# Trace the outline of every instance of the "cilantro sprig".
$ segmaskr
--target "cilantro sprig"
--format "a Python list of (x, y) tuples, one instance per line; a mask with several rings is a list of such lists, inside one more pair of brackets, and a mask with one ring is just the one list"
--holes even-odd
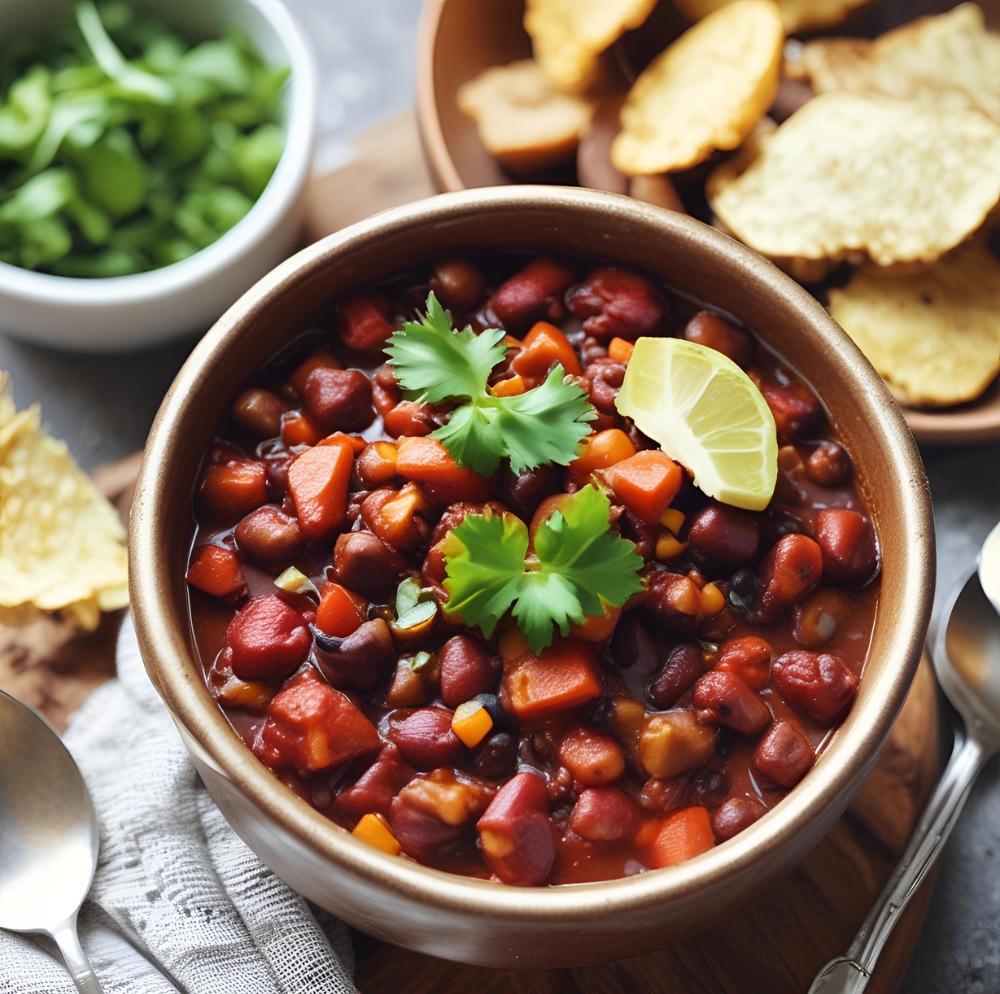
[(435, 404), (459, 401), (447, 424), (433, 433), (460, 466), (467, 466), (487, 476), (495, 472), (506, 457), (515, 473), (549, 463), (568, 464), (576, 457), (578, 443), (591, 432), (587, 423), (596, 417), (583, 389), (566, 379), (562, 365), (556, 366), (541, 385), (516, 396), (496, 397), (488, 389), (488, 379), (493, 369), (504, 357), (508, 348), (502, 344), (505, 334), (501, 329), (487, 329), (477, 334), (470, 329), (454, 330), (451, 315), (430, 292), (425, 319), (419, 323), (407, 322), (389, 338), (385, 351), (407, 398)]
[(638, 574), (643, 562), (632, 543), (609, 530), (609, 499), (591, 485), (578, 491), (535, 532), (534, 555), (528, 557), (529, 533), (523, 521), (511, 514), (470, 514), (447, 536), (444, 547), (447, 577), (443, 584), (450, 597), (445, 612), (458, 616), (468, 625), (478, 625), (488, 637), (508, 609), (535, 654), (552, 643), (556, 627), (565, 636), (571, 623), (580, 623), (586, 615), (601, 614), (606, 604), (618, 607), (643, 588)]

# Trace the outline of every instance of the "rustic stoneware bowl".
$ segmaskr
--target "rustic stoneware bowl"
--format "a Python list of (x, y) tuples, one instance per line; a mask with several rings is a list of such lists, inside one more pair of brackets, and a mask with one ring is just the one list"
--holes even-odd
[[(930, 612), (934, 570), (933, 522), (926, 481), (912, 437), (878, 376), (835, 323), (809, 295), (763, 259), (706, 225), (629, 199), (577, 189), (524, 186), (446, 194), (378, 215), (322, 240), (279, 267), (240, 299), (199, 344), (175, 380), (150, 434), (132, 515), (130, 575), (134, 618), (145, 663), (214, 799), (241, 836), (276, 873), (308, 898), (366, 932), (403, 946), (445, 958), (499, 967), (554, 967), (587, 964), (630, 956), (681, 940), (725, 917), (773, 885), (801, 859), (838, 818), (868, 773), (905, 698), (920, 657)], [(871, 509), (883, 554), (882, 594), (869, 660), (855, 705), (807, 777), (780, 805), (736, 838), (682, 865), (610, 882), (525, 890), (440, 872), (377, 851), (333, 824), (288, 790), (246, 748), (208, 695), (192, 642), (184, 573), (192, 536), (191, 504), (205, 447), (235, 396), (267, 360), (332, 300), (422, 264), (438, 254), (467, 249), (519, 249), (589, 255), (631, 266), (734, 314), (753, 328), (814, 385), (853, 457), (862, 493)]]

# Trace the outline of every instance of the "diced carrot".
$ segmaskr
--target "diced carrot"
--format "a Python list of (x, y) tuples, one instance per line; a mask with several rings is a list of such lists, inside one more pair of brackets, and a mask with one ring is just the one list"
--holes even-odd
[(364, 451), (368, 443), (362, 436), (355, 434), (349, 434), (339, 431), (321, 439), (317, 444), (323, 446), (332, 446), (339, 445), (346, 442), (351, 448), (354, 455), (357, 455)]
[(313, 353), (295, 369), (289, 377), (289, 383), (301, 397), (304, 391), (305, 382), (313, 371), (318, 368), (343, 369), (343, 364), (329, 349), (321, 348)]
[(388, 302), (384, 296), (377, 294), (360, 296), (344, 301), (336, 308), (341, 320), (341, 337), (347, 347), (355, 350), (366, 351), (382, 345), (395, 329), (387, 318), (388, 310)]
[(411, 481), (406, 484), (397, 492), (380, 490), (372, 493), (362, 504), (362, 514), (369, 527), (382, 541), (396, 549), (412, 550), (427, 537), (427, 526), (420, 527), (428, 515), (428, 500), (419, 485)]
[(393, 856), (400, 854), (401, 847), (382, 816), (377, 813), (368, 813), (361, 818), (352, 833), (356, 837), (366, 842), (370, 845)]
[(450, 454), (437, 439), (426, 437), (404, 437), (399, 440), (396, 468), (398, 475), (410, 480), (432, 485), (437, 496), (449, 502), (465, 501), (478, 502), (486, 500), (490, 492), (490, 480), (467, 467), (459, 467)]
[(609, 429), (591, 436), (585, 440), (586, 447), (583, 453), (570, 464), (570, 469), (575, 475), (586, 476), (598, 470), (606, 469), (637, 454), (635, 448), (628, 436), (619, 429)]
[(645, 450), (616, 463), (608, 470), (606, 477), (617, 499), (646, 524), (656, 525), (679, 490), (683, 479), (681, 467), (660, 450)]
[(515, 373), (530, 377), (544, 377), (557, 363), (561, 363), (566, 374), (581, 375), (582, 371), (576, 352), (563, 332), (555, 326), (547, 322), (537, 322), (523, 339), (522, 349), (512, 361), (511, 366)]
[(616, 337), (610, 341), (608, 348), (608, 353), (609, 357), (620, 363), (627, 364), (634, 350), (634, 344), (622, 338)]
[(326, 444), (319, 444), (304, 451), (293, 460), (288, 469), (288, 488), (294, 502), (300, 529), (307, 539), (320, 538), (337, 528), (342, 522), (346, 513), (348, 488), (353, 464), (354, 448), (347, 438)]
[(286, 446), (291, 447), (301, 445), (314, 446), (322, 437), (322, 432), (304, 411), (290, 411), (283, 415), (282, 420), (281, 434), (282, 440)]
[(652, 868), (661, 868), (674, 865), (692, 858), (712, 848), (714, 844), (709, 814), (705, 807), (690, 807), (675, 813), (661, 822), (655, 837), (646, 849), (645, 862)]
[(331, 582), (323, 586), (321, 600), (316, 612), (315, 624), (322, 632), (335, 637), (344, 638), (356, 631), (365, 620), (367, 609), (367, 600), (340, 584)]
[(248, 460), (218, 465), (211, 465), (205, 470), (201, 491), (206, 504), (215, 513), (222, 516), (243, 516), (267, 502), (266, 469), (263, 463)]
[(524, 393), (526, 389), (526, 385), (521, 375), (515, 375), (515, 376), (502, 380), (493, 385), (492, 389), (495, 396), (500, 397), (506, 397), (519, 395)]
[(536, 656), (530, 652), (504, 665), (503, 685), (505, 701), (517, 719), (521, 721), (530, 721), (572, 708), (600, 696), (602, 689), (596, 657), (590, 644), (576, 639), (560, 639)]
[(227, 598), (241, 591), (245, 586), (245, 579), (238, 558), (232, 550), (217, 545), (205, 545), (195, 550), (187, 575), (188, 582), (197, 589), (216, 597)]
[(570, 634), (585, 641), (595, 643), (603, 641), (610, 636), (620, 616), (622, 610), (620, 606), (612, 606), (602, 601), (604, 608), (603, 614), (586, 615), (581, 623), (573, 623), (570, 627)]

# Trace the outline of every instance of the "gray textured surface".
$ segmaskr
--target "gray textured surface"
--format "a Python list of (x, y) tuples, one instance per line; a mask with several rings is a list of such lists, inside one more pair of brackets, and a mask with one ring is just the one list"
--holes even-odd
[[(87, 468), (125, 455), (141, 447), (163, 393), (193, 344), (192, 340), (129, 356), (97, 358), (53, 353), (0, 338), (0, 368), (12, 370), (18, 404), (42, 401), (45, 419)], [(944, 857), (933, 905), (913, 962), (900, 990), (907, 994), (990, 994), (1000, 990), (1000, 765), (993, 762), (975, 790)], [(287, 0), (314, 43), (322, 75), (320, 164), (333, 163), (341, 158), (346, 139), (411, 103), (418, 0)], [(939, 597), (956, 582), (1000, 513), (1000, 444), (972, 449), (924, 453), (935, 501), (939, 552)]]

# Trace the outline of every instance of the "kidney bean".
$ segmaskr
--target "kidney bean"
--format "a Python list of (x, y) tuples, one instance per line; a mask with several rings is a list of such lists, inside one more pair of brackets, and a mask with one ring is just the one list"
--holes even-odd
[(465, 501), (461, 501), (450, 504), (441, 515), (429, 539), (432, 545), (442, 540), (451, 531), (462, 523), (468, 514), (483, 514), (487, 507), (495, 514), (503, 514), (507, 509), (497, 502), (478, 503)]
[(608, 348), (592, 335), (585, 335), (577, 347), (581, 363), (585, 368), (594, 361), (608, 356)]
[(445, 704), (453, 708), (488, 691), (496, 684), (499, 674), (498, 664), (481, 641), (470, 634), (460, 634), (447, 641), (439, 652), (440, 666), (441, 697)]
[(794, 650), (783, 655), (774, 662), (772, 669), (772, 684), (788, 703), (805, 711), (822, 724), (829, 725), (843, 712), (856, 693), (859, 678), (840, 657), (827, 653), (820, 653), (804, 650)]
[(389, 738), (396, 743), (405, 759), (418, 769), (427, 770), (447, 766), (453, 762), (462, 748), (461, 741), (451, 729), (453, 714), (451, 710), (439, 707), (427, 707), (416, 710), (400, 721), (390, 721)]
[(790, 788), (797, 784), (814, 763), (815, 755), (807, 737), (797, 722), (784, 720), (775, 723), (758, 743), (753, 754), (753, 762), (756, 769), (779, 785)]
[(726, 770), (708, 767), (690, 774), (695, 803), (707, 807), (714, 807), (724, 801), (731, 787), (731, 780)]
[(472, 759), (475, 772), (479, 775), (493, 779), (501, 779), (513, 771), (517, 760), (518, 742), (508, 731), (494, 731), (483, 740), (473, 751)]
[(700, 510), (690, 521), (687, 536), (689, 549), (705, 559), (711, 565), (723, 568), (735, 568), (748, 565), (755, 558), (759, 543), (759, 526), (756, 516), (750, 512), (713, 502)]
[(435, 294), (442, 305), (446, 308), (462, 312), (469, 312), (478, 301), (486, 285), (485, 279), (476, 266), (466, 260), (459, 258), (448, 258), (437, 261), (432, 268), (429, 281), (429, 290)]
[(574, 315), (584, 319), (583, 328), (586, 333), (602, 340), (618, 337), (631, 340), (654, 331), (669, 312), (669, 304), (650, 282), (638, 274), (612, 267), (599, 267), (590, 273), (584, 282), (572, 290), (567, 299), (567, 304)]
[(699, 589), (689, 576), (663, 571), (659, 571), (650, 575), (647, 588), (648, 594), (641, 608), (644, 615), (650, 622), (665, 630), (684, 633), (693, 631), (699, 620)]
[(719, 660), (716, 665), (716, 669), (731, 671), (743, 680), (751, 690), (760, 691), (766, 686), (769, 677), (772, 652), (770, 644), (763, 639), (755, 636), (745, 636), (727, 641), (721, 648)]
[(588, 841), (599, 843), (633, 839), (639, 820), (639, 809), (630, 797), (614, 786), (587, 787), (580, 792), (570, 820), (570, 827), (575, 834)]
[(877, 567), (877, 550), (874, 530), (866, 519), (856, 511), (841, 509), (826, 509), (818, 514), (816, 524), (816, 540), (822, 552), (824, 574), (832, 581), (862, 585), (872, 578)]
[(288, 487), (287, 481), (288, 469), (295, 455), (283, 450), (275, 453), (269, 453), (262, 457), (265, 469), (266, 493), (273, 501), (280, 501), (287, 495)]
[(418, 773), (397, 795), (390, 805), (390, 822), (393, 833), (406, 853), (417, 860), (426, 860), (432, 857), (439, 847), (454, 840), (488, 805), (492, 792), (486, 785), (469, 778), (459, 778), (452, 770), (438, 769), (427, 775)]
[(617, 780), (625, 771), (625, 758), (623, 750), (616, 740), (607, 733), (583, 726), (579, 726), (569, 730), (560, 741), (558, 752), (559, 760), (576, 782), (586, 786), (596, 786)]
[(659, 661), (656, 646), (645, 627), (634, 612), (626, 612), (620, 619), (612, 635), (611, 653), (616, 665), (622, 669), (626, 669), (636, 665), (641, 672), (649, 673), (655, 669)]
[(549, 817), (549, 801), (544, 780), (534, 773), (525, 772), (516, 775), (501, 788), (477, 824), (482, 853), (493, 872), (503, 883), (524, 886), (537, 886), (543, 884), (549, 875), (555, 858), (557, 841), (554, 827)]
[(769, 378), (755, 377), (759, 388), (774, 417), (779, 439), (782, 443), (791, 442), (815, 435), (822, 423), (823, 413), (818, 400), (807, 385), (799, 381), (790, 381), (780, 384)]
[(688, 321), (684, 331), (684, 338), (689, 341), (715, 350), (726, 356), (742, 368), (747, 368), (753, 360), (754, 346), (751, 336), (731, 321), (720, 314), (710, 311), (701, 311)]
[(816, 586), (823, 572), (823, 557), (819, 546), (815, 541), (804, 535), (793, 534), (782, 537), (762, 561), (759, 572), (762, 585), (762, 591), (752, 617), (756, 620), (766, 622), (774, 621), (785, 608), (800, 600)]
[(546, 465), (514, 474), (506, 464), (500, 474), (500, 497), (520, 517), (530, 519), (540, 503), (559, 488), (559, 471), (555, 465)]
[(374, 594), (383, 590), (397, 579), (401, 563), (390, 549), (374, 533), (362, 531), (341, 534), (334, 545), (334, 570), (338, 581), (353, 589), (368, 594)]
[(654, 706), (661, 709), (666, 709), (675, 705), (680, 698), (704, 672), (704, 661), (702, 652), (697, 642), (685, 642), (673, 648), (660, 671), (647, 688), (647, 696)]
[(234, 674), (241, 679), (249, 681), (284, 677), (295, 671), (305, 660), (312, 644), (312, 637), (303, 616), (275, 594), (251, 599), (231, 621), (224, 640), (232, 651), (231, 664)]
[(416, 771), (403, 758), (395, 743), (386, 743), (370, 767), (353, 784), (340, 791), (336, 799), (338, 809), (348, 814), (360, 816), (374, 811), (388, 817), (393, 799), (413, 777)]
[(272, 438), (280, 434), (282, 415), (289, 409), (287, 404), (278, 396), (269, 390), (262, 388), (251, 388), (241, 393), (234, 403), (231, 412), (235, 422), (256, 437), (261, 439)]
[(819, 443), (806, 460), (804, 467), (806, 475), (812, 482), (824, 487), (837, 487), (846, 481), (851, 473), (852, 465), (846, 450), (839, 442), (826, 440)]
[(803, 602), (794, 606), (791, 610), (791, 630), (796, 641), (807, 648), (815, 648), (830, 640), (837, 629), (848, 617), (852, 608), (852, 602), (846, 593), (836, 588), (819, 588)]
[(590, 401), (597, 410), (608, 415), (616, 415), (615, 402), (625, 374), (626, 366), (610, 358), (601, 358), (590, 363), (583, 374)]
[(344, 638), (331, 636), (314, 628), (314, 654), (318, 668), (326, 679), (336, 688), (370, 692), (391, 669), (396, 657), (391, 634), (387, 622), (379, 618), (363, 623), (352, 633)]
[(328, 433), (336, 431), (352, 432), (368, 427), (374, 418), (372, 403), (372, 384), (368, 376), (357, 370), (346, 370), (318, 367), (310, 373), (304, 384), (303, 399), (308, 414), (322, 430)]
[(264, 563), (273, 564), (287, 562), (299, 553), (304, 543), (297, 521), (275, 506), (267, 505), (253, 512), (242, 519), (235, 529), (235, 538), (241, 551), (250, 557)]
[(770, 548), (787, 535), (807, 535), (811, 537), (809, 527), (803, 519), (790, 511), (770, 506), (761, 517), (761, 543), (763, 548)]
[(724, 841), (733, 837), (748, 827), (761, 817), (767, 811), (760, 802), (744, 796), (730, 798), (719, 806), (711, 815), (711, 821), (713, 833), (719, 841)]
[(563, 296), (574, 280), (573, 272), (563, 263), (547, 257), (538, 257), (500, 286), (488, 301), (486, 311), (496, 318), (502, 327), (515, 334), (527, 330), (530, 325), (539, 320), (560, 321), (565, 313)]
[(424, 437), (440, 427), (444, 420), (439, 416), (440, 408), (433, 405), (404, 400), (392, 406), (382, 414), (384, 427), (387, 434), (395, 438), (408, 437)]
[(716, 669), (702, 676), (694, 686), (693, 703), (698, 720), (704, 723), (727, 726), (744, 735), (759, 734), (771, 719), (770, 711), (761, 700), (734, 672)]
[(344, 344), (351, 349), (361, 351), (369, 351), (381, 346), (394, 331), (393, 325), (388, 319), (388, 301), (382, 294), (368, 294), (358, 296), (342, 302), (336, 309), (339, 331)]
[(361, 504), (361, 515), (367, 527), (391, 548), (403, 551), (412, 551), (426, 542), (431, 527), (425, 519), (429, 510), (427, 498), (420, 486), (410, 481), (398, 491), (388, 487), (372, 491)]

